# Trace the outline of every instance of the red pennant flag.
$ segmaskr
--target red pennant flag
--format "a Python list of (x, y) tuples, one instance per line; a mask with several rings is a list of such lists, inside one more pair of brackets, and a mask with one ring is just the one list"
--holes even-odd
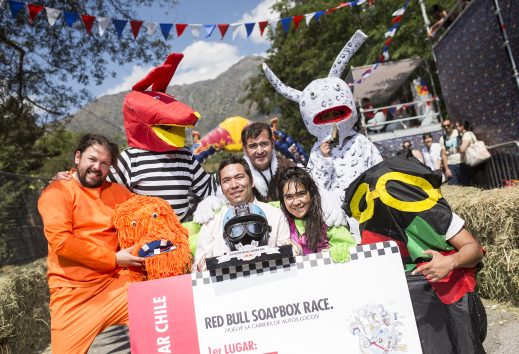
[(393, 39), (393, 37), (389, 37), (385, 42), (384, 46), (386, 47), (389, 46)]
[(219, 30), (221, 34), (221, 39), (223, 39), (229, 27), (229, 24), (219, 24), (217, 25)]
[(139, 33), (141, 27), (143, 23), (143, 21), (137, 20), (131, 20), (130, 23), (132, 34), (133, 32), (134, 39), (136, 39)]
[(94, 16), (89, 15), (85, 14), (82, 14), (81, 17), (85, 26), (87, 33), (90, 34), (94, 21), (96, 17)]
[(326, 9), (326, 14), (330, 14), (337, 10), (337, 7), (332, 7), (334, 8), (331, 8), (327, 10)]
[(298, 30), (299, 26), (299, 25), (301, 21), (304, 17), (304, 15), (297, 15), (299, 16), (294, 16), (293, 19), (295, 30), (296, 31)]
[(29, 20), (30, 23), (32, 24), (36, 17), (44, 8), (43, 6), (32, 4), (28, 4)]
[(263, 22), (258, 22), (258, 24), (260, 31), (260, 35), (263, 36), (264, 31), (268, 24), (268, 21), (261, 21)]
[(402, 15), (398, 16), (396, 16), (392, 18), (392, 23), (394, 24), (400, 22), (402, 18)]
[(176, 29), (177, 33), (177, 37), (179, 37), (181, 36), (185, 29), (188, 25), (189, 24), (175, 24)]

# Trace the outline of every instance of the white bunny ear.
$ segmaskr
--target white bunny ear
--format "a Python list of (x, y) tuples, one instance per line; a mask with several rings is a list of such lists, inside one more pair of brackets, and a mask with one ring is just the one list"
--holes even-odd
[(355, 33), (343, 48), (337, 57), (327, 77), (335, 77), (340, 78), (341, 75), (345, 67), (353, 55), (359, 48), (363, 44), (367, 37), (362, 31), (358, 30)]
[(267, 78), (277, 92), (286, 98), (299, 103), (300, 98), (302, 94), (302, 92), (285, 85), (270, 69), (264, 62), (262, 66), (265, 74)]

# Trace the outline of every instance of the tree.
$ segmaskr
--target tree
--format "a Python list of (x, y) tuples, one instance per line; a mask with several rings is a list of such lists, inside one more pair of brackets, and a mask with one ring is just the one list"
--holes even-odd
[[(375, 5), (370, 7), (366, 5), (349, 8), (340, 9), (329, 15), (324, 15), (316, 22), (312, 21), (308, 28), (301, 22), (299, 31), (295, 32), (293, 28), (286, 34), (279, 24), (274, 37), (271, 36), (272, 44), (266, 63), (284, 83), (301, 91), (314, 79), (325, 77), (339, 52), (355, 31), (359, 28), (368, 35), (368, 39), (350, 61), (349, 66), (359, 66), (373, 64), (380, 55), (385, 39), (384, 35), (391, 25), (392, 13), (404, 4), (404, 0), (377, 1)], [(280, 121), (281, 129), (301, 142), (308, 148), (312, 146), (314, 141), (308, 141), (307, 131), (300, 117), (299, 109), (297, 104), (284, 98), (274, 90), (262, 73), (250, 81), (248, 94), (246, 98), (256, 102), (260, 111), (264, 114), (268, 114), (279, 108), (281, 117)], [(412, 1), (408, 6), (400, 27), (389, 49), (391, 60), (395, 60), (417, 56), (427, 60), (431, 58), (430, 45), (427, 40), (419, 5), (417, 1)], [(281, 13), (280, 18), (309, 13), (336, 6), (338, 1), (322, 1), (312, 0), (296, 2), (294, 7), (291, 0), (280, 0), (275, 6)], [(454, 1), (445, 1), (447, 6)], [(433, 1), (427, 1), (428, 5), (432, 5)], [(343, 75), (343, 80), (347, 73), (346, 69)]]
[[(13, 145), (9, 146), (3, 145), (0, 149), (0, 168), (12, 172), (26, 173), (41, 167), (41, 162), (53, 151), (48, 151), (43, 144), (35, 145), (48, 129), (60, 132), (56, 122), (65, 116), (71, 108), (78, 107), (91, 99), (91, 94), (85, 89), (92, 83), (100, 85), (108, 74), (108, 67), (111, 62), (122, 64), (129, 62), (157, 62), (165, 57), (167, 48), (157, 35), (154, 39), (141, 33), (135, 41), (127, 27), (120, 40), (111, 23), (102, 38), (95, 29), (88, 35), (80, 18), (74, 23), (73, 28), (68, 27), (60, 17), (53, 27), (49, 25), (44, 11), (39, 14), (33, 24), (29, 24), (27, 10), (21, 10), (16, 19), (12, 19), (10, 11), (0, 11), (0, 103), (1, 115), (0, 119), (2, 138), (8, 136)], [(152, 0), (141, 0), (125, 1), (119, 0), (86, 2), (77, 0), (67, 1), (45, 1), (47, 7), (83, 14), (121, 19), (135, 19), (134, 6), (149, 6)]]

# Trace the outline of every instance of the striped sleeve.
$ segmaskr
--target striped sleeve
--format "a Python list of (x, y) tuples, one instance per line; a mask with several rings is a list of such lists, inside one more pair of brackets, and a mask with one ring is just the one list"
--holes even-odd
[(120, 154), (118, 158), (117, 163), (111, 166), (110, 171), (107, 177), (107, 181), (118, 183), (123, 185), (130, 190), (132, 187), (132, 183), (131, 179), (132, 175), (131, 166), (131, 156), (129, 150), (125, 149)]
[(195, 158), (191, 155), (191, 165), (192, 169), (191, 173), (192, 175), (192, 191), (198, 196), (202, 198), (211, 195), (215, 194), (216, 190), (216, 183), (214, 175), (212, 175), (206, 172)]

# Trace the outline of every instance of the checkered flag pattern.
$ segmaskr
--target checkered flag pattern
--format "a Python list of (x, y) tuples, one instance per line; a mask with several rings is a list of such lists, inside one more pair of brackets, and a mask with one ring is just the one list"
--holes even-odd
[(350, 249), (350, 259), (353, 261), (363, 259), (395, 253), (399, 253), (399, 249), (397, 245), (394, 241), (384, 241), (384, 242), (362, 245)]
[(283, 271), (289, 271), (293, 269), (301, 269), (319, 266), (333, 264), (328, 252), (323, 252), (292, 258), (286, 258), (261, 262), (253, 264), (247, 264), (239, 266), (235, 266), (208, 271), (192, 273), (192, 285), (195, 286), (208, 284), (242, 277), (261, 276), (267, 273), (275, 273)]

